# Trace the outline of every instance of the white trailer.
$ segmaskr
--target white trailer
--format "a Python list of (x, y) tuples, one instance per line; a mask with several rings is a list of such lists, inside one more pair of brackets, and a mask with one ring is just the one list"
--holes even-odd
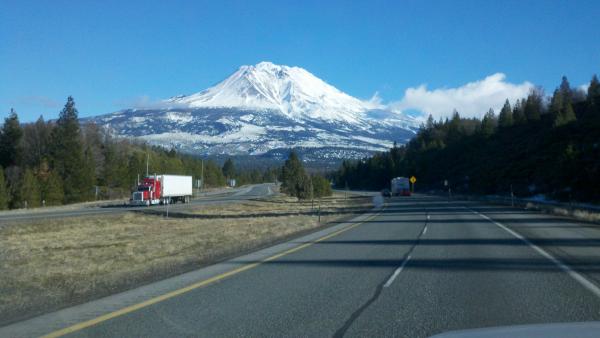
[(161, 196), (164, 203), (180, 202), (187, 203), (191, 200), (193, 187), (193, 183), (192, 176), (168, 175), (159, 175), (158, 179), (161, 183)]
[(410, 188), (410, 183), (408, 178), (404, 177), (396, 177), (391, 180), (391, 194), (394, 196), (398, 196), (400, 195), (405, 196), (409, 196), (411, 195)]

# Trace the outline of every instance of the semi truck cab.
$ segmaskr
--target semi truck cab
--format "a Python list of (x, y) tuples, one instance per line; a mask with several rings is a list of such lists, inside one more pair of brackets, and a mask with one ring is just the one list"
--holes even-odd
[(148, 206), (162, 203), (161, 202), (161, 181), (153, 177), (146, 177), (140, 183), (137, 187), (137, 190), (133, 192), (132, 197), (131, 204), (138, 205), (146, 205)]

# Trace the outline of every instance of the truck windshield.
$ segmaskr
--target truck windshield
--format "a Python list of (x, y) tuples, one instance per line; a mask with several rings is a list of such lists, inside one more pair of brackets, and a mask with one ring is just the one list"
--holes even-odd
[(139, 186), (138, 189), (138, 191), (149, 191), (150, 189), (150, 187), (148, 186)]

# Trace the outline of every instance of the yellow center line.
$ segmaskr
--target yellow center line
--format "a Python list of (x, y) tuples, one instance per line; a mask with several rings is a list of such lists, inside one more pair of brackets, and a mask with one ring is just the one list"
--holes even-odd
[(235, 269), (212, 277), (207, 279), (153, 298), (147, 300), (100, 316), (47, 334), (43, 338), (50, 338), (59, 337), (82, 330), (108, 320), (133, 312), (143, 308), (169, 299), (208, 285), (221, 280), (256, 267), (263, 263), (271, 261), (298, 251), (308, 247), (314, 244), (331, 238), (356, 227), (378, 216), (385, 207), (362, 221), (355, 223), (310, 242), (300, 245), (269, 257), (257, 262), (248, 264)]

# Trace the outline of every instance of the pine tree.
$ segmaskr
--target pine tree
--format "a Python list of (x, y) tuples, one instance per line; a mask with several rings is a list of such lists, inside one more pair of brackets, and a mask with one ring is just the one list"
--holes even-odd
[[(94, 196), (94, 190), (92, 189), (96, 184), (95, 166), (95, 162), (92, 150), (90, 147), (87, 147), (84, 153), (83, 182), (83, 186), (82, 195), (85, 200), (91, 200)], [(120, 172), (124, 171), (125, 167), (121, 161), (119, 166)], [(125, 173), (118, 175), (121, 180), (125, 178)]]
[(523, 124), (527, 122), (527, 119), (524, 112), (525, 100), (523, 99), (521, 100), (517, 100), (513, 109), (513, 118), (514, 124)]
[(449, 144), (453, 143), (457, 141), (462, 137), (461, 126), (461, 119), (460, 114), (455, 109), (450, 120), (446, 122), (447, 128), (446, 143)]
[(42, 194), (42, 199), (45, 200), (45, 205), (49, 206), (62, 205), (64, 198), (64, 194), (62, 181), (60, 177), (56, 172), (53, 171), (49, 173), (47, 180), (44, 183)]
[(319, 175), (314, 175), (310, 178), (312, 179), (312, 183), (314, 195), (315, 198), (325, 197), (326, 196), (330, 196), (332, 193), (330, 182), (325, 178)]
[(562, 118), (562, 113), (564, 102), (562, 91), (557, 88), (554, 92), (550, 102), (549, 113), (551, 114), (553, 121), (554, 126), (563, 125)]
[(573, 106), (570, 102), (567, 102), (564, 107), (563, 112), (563, 120), (566, 124), (567, 123), (577, 120), (576, 115), (574, 111)]
[(21, 194), (22, 190), (21, 188), (23, 173), (23, 168), (19, 166), (11, 166), (4, 169), (5, 180), (8, 188), (9, 196), (9, 209), (14, 209), (22, 207), (22, 198)]
[(235, 175), (235, 167), (233, 162), (230, 157), (225, 162), (222, 168), (223, 175), (227, 178), (225, 179), (230, 179), (234, 177)]
[(41, 196), (39, 184), (37, 179), (33, 173), (32, 169), (26, 169), (23, 177), (22, 182), (20, 187), (21, 191), (20, 195), (23, 202), (23, 207), (33, 208), (35, 207), (39, 207), (41, 203)]
[(494, 133), (497, 124), (497, 120), (494, 113), (493, 109), (490, 108), (490, 109), (484, 116), (481, 122), (481, 131), (484, 136), (488, 136)]
[(22, 158), (22, 151), (21, 142), (23, 134), (16, 111), (12, 108), (9, 116), (5, 118), (4, 124), (0, 133), (0, 166), (6, 168), (15, 165), (19, 165)]
[(296, 152), (292, 150), (289, 156), (281, 170), (281, 176), (282, 183), (281, 187), (283, 192), (289, 195), (300, 198), (305, 197), (306, 193), (306, 175), (302, 164)]
[(542, 98), (543, 96), (540, 89), (535, 89), (530, 92), (527, 98), (524, 109), (524, 113), (528, 121), (537, 121), (541, 119), (542, 107)]
[(432, 115), (430, 114), (427, 119), (425, 127), (428, 130), (430, 130), (434, 128), (435, 124), (435, 122)]
[(1, 166), (0, 167), (0, 210), (4, 210), (8, 208), (9, 200), (10, 196), (9, 195), (8, 188), (5, 179), (4, 172)]
[(588, 87), (587, 96), (588, 110), (588, 114), (598, 116), (600, 115), (600, 83), (596, 74), (592, 78)]
[(596, 99), (600, 99), (600, 82), (598, 79), (597, 75), (593, 75), (593, 76), (588, 87), (587, 96), (588, 96), (588, 100)]
[(50, 132), (52, 127), (51, 124), (45, 122), (41, 115), (36, 122), (32, 124), (27, 124), (23, 126), (23, 165), (31, 167), (37, 167), (42, 163), (43, 159), (48, 157), (48, 148), (50, 141)]
[(553, 121), (553, 125), (556, 127), (566, 124), (572, 121), (576, 120), (576, 118), (572, 105), (571, 101), (565, 98), (565, 91), (561, 89), (556, 89), (551, 100), (549, 111), (552, 117)]
[(313, 187), (311, 178), (308, 174), (304, 173), (304, 175), (300, 176), (299, 180), (297, 181), (296, 194), (295, 196), (299, 199), (310, 199), (313, 195)]
[(573, 91), (571, 88), (566, 76), (563, 76), (560, 84), (559, 89), (562, 95), (564, 101), (572, 103), (573, 95)]
[(508, 99), (507, 98), (504, 104), (498, 117), (498, 125), (503, 128), (509, 127), (513, 125), (513, 116), (512, 109), (510, 103)]
[(93, 188), (89, 185), (89, 181), (86, 177), (83, 148), (81, 140), (80, 129), (78, 119), (78, 113), (73, 99), (70, 95), (64, 108), (61, 112), (52, 133), (52, 142), (51, 151), (53, 168), (60, 176), (64, 184), (64, 195), (66, 203), (82, 201), (86, 198), (85, 193)]

